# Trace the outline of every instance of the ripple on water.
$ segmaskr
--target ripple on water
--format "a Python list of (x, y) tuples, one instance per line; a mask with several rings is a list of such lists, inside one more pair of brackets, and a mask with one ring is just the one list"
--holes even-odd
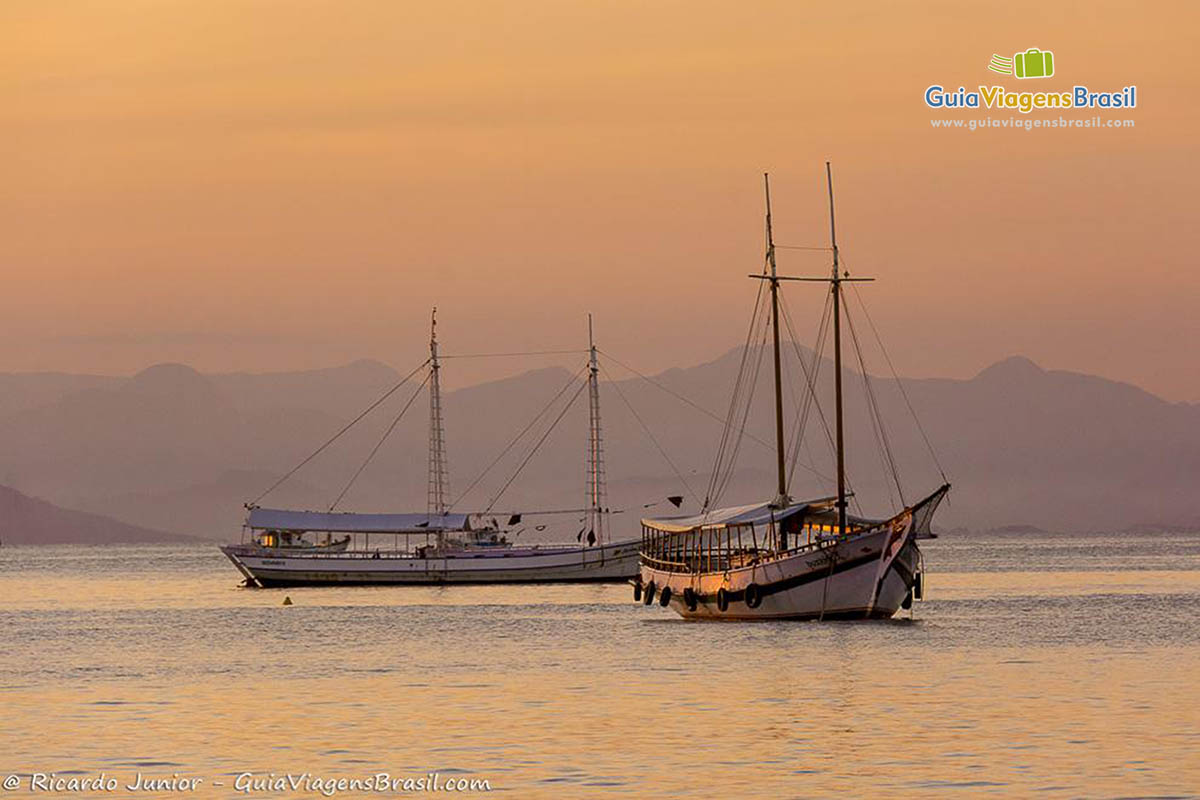
[[(519, 797), (702, 795), (719, 786), (740, 797), (861, 796), (896, 791), (950, 795), (991, 792), (1009, 796), (1185, 796), (1200, 784), (1194, 753), (1200, 738), (1193, 687), (1200, 684), (1200, 564), (1195, 547), (1174, 539), (1161, 552), (1145, 542), (1058, 568), (1031, 569), (1030, 558), (1069, 562), (1072, 552), (1098, 548), (1054, 536), (1041, 547), (977, 540), (938, 552), (944, 539), (929, 544), (930, 601), (918, 606), (916, 622), (734, 625), (685, 624), (665, 610), (632, 605), (625, 587), (557, 587), (552, 602), (528, 604), (526, 591), (491, 588), (433, 591), (329, 589), (294, 593), (299, 605), (282, 611), (275, 593), (230, 590), (229, 564), (205, 551), (164, 563), (159, 576), (108, 557), (54, 565), (41, 553), (41, 583), (0, 571), (0, 628), (13, 645), (0, 655), (6, 731), (17, 731), (5, 754), (18, 765), (50, 758), (82, 775), (105, 767), (161, 769), (225, 775), (297, 771), (356, 774), (367, 768), (417, 776), (432, 772), (487, 778)], [(1144, 569), (1125, 571), (1119, 560), (1132, 552)], [(1190, 570), (1163, 567), (1170, 559), (1191, 560)]]

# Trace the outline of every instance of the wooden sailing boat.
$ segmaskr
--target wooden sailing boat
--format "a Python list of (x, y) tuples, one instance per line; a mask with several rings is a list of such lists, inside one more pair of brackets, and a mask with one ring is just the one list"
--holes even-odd
[[(841, 325), (843, 283), (873, 279), (852, 277), (840, 269), (834, 221), (831, 170), (827, 162), (833, 265), (829, 277), (795, 278), (778, 275), (771, 222), (769, 179), (766, 183), (767, 252), (765, 273), (749, 276), (769, 283), (773, 350), (777, 489), (774, 499), (766, 503), (706, 510), (697, 516), (642, 519), (641, 567), (633, 588), (635, 600), (669, 606), (685, 618), (740, 620), (781, 619), (856, 619), (889, 618), (923, 594), (922, 558), (917, 540), (930, 537), (932, 515), (950, 488), (947, 482), (931, 494), (886, 519), (848, 515), (843, 410)], [(780, 282), (787, 280), (827, 282), (832, 295), (836, 421), (836, 496), (797, 502), (788, 495), (780, 356)]]
[[(638, 568), (638, 540), (609, 541), (600, 417), (598, 363), (590, 316), (587, 382), (589, 409), (587, 508), (551, 511), (453, 513), (447, 504), (448, 480), (440, 387), (440, 364), (435, 315), (431, 322), (430, 357), (427, 362), (430, 406), (427, 512), (379, 514), (263, 508), (251, 502), (244, 529), (252, 535), (249, 543), (223, 545), (221, 549), (252, 586), (367, 584), (513, 583), (619, 581), (634, 577)], [(540, 513), (583, 513), (586, 525), (577, 544), (514, 544), (514, 528), (524, 516), (536, 516)], [(319, 545), (280, 547), (280, 541), (305, 542), (307, 534), (337, 546)]]

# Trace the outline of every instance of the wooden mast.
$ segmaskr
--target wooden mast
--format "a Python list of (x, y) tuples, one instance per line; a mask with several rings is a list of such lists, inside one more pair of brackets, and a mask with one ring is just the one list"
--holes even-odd
[(787, 492), (784, 459), (781, 370), (780, 364), (778, 290), (779, 282), (787, 280), (830, 283), (833, 301), (834, 353), (836, 408), (837, 493), (838, 533), (844, 533), (847, 527), (847, 501), (845, 459), (843, 393), (842, 389), (840, 320), (841, 314), (841, 284), (851, 282), (869, 282), (875, 279), (867, 277), (851, 277), (847, 274), (841, 274), (833, 213), (833, 194), (830, 162), (826, 162), (830, 209), (831, 239), (833, 255), (832, 274), (827, 277), (795, 277), (778, 275), (775, 262), (775, 247), (772, 234), (769, 187), (767, 181), (767, 247), (768, 273), (748, 276), (770, 281), (773, 320), (777, 456), (779, 475), (779, 496), (773, 505), (785, 508), (790, 502)]
[(838, 534), (845, 533), (847, 525), (847, 506), (845, 480), (845, 455), (844, 438), (841, 337), (840, 330), (841, 292), (840, 285), (842, 278), (839, 273), (839, 257), (836, 235), (833, 194), (830, 161), (826, 163), (830, 211), (831, 243), (833, 258), (832, 275), (834, 350), (835, 403), (836, 411), (837, 490)]
[(769, 278), (771, 291), (775, 409), (776, 453), (778, 479), (777, 494), (774, 505), (779, 508), (786, 508), (791, 501), (787, 494), (781, 370), (778, 296), (779, 286), (773, 238), (769, 181), (769, 174), (764, 172), (764, 181), (766, 206), (767, 258), (770, 270)]

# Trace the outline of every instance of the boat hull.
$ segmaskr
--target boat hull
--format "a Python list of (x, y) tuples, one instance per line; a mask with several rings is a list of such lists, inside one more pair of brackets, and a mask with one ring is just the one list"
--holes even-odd
[[(910, 530), (899, 531), (889, 527), (849, 538), (823, 548), (790, 553), (756, 564), (719, 573), (687, 573), (667, 571), (643, 564), (639, 576), (642, 587), (655, 586), (654, 602), (661, 602), (663, 587), (670, 587), (668, 606), (685, 618), (711, 620), (886, 619), (895, 615), (918, 579), (920, 552)], [(694, 596), (694, 609), (687, 603), (688, 595)]]
[(630, 540), (592, 547), (546, 548), (512, 548), (490, 552), (466, 550), (425, 558), (399, 553), (285, 554), (256, 552), (251, 548), (235, 545), (222, 546), (222, 551), (248, 580), (263, 587), (329, 585), (419, 585), (578, 582), (620, 582), (638, 575), (639, 541)]

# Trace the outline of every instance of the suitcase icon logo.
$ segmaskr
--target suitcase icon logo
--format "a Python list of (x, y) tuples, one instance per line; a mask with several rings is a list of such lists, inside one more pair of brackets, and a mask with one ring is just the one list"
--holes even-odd
[(1024, 53), (1019, 53), (1014, 56), (1015, 74), (1018, 79), (1051, 77), (1054, 73), (1054, 66), (1053, 53), (1049, 51), (1040, 51), (1036, 48), (1031, 48)]
[(989, 62), (988, 69), (999, 74), (1012, 75), (1020, 79), (1039, 78), (1050, 77), (1054, 75), (1054, 57), (1052, 51), (1043, 51), (1036, 48), (1030, 48), (1026, 52), (1015, 54), (1012, 58), (1004, 57), (994, 54)]

